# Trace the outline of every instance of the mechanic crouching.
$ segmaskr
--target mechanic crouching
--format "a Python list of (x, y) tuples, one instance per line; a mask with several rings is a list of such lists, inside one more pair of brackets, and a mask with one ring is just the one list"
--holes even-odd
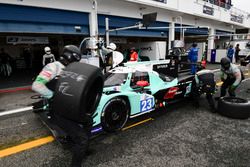
[(215, 92), (215, 88), (216, 84), (214, 76), (214, 73), (210, 70), (205, 69), (200, 71), (195, 74), (195, 77), (192, 83), (192, 87), (191, 96), (194, 104), (198, 109), (199, 105), (199, 99), (202, 94), (206, 94), (206, 98), (209, 104), (211, 111), (212, 112), (216, 112), (214, 100), (213, 95)]
[[(71, 165), (73, 167), (80, 167), (85, 156), (88, 148), (89, 142), (89, 138), (91, 131), (92, 124), (93, 120), (92, 117), (86, 118), (86, 124), (80, 124), (76, 122), (72, 121), (57, 114), (52, 111), (52, 118), (56, 121), (52, 122), (56, 124), (65, 132), (66, 132), (72, 145), (72, 153), (73, 153)], [(73, 62), (76, 62), (80, 60), (81, 56), (80, 50), (76, 46), (72, 45), (68, 45), (63, 48), (63, 52), (61, 57), (59, 61), (56, 61), (48, 64), (44, 67), (35, 80), (32, 85), (32, 90), (39, 93), (43, 97), (50, 101), (53, 97), (53, 91), (48, 88), (46, 84), (51, 82), (58, 77), (66, 66)]]
[(242, 72), (238, 66), (234, 64), (232, 64), (229, 58), (225, 57), (221, 59), (221, 80), (223, 83), (221, 87), (221, 93), (220, 97), (224, 97), (226, 94), (226, 92), (227, 88), (228, 90), (229, 95), (234, 97), (236, 96), (235, 92), (236, 88), (240, 85), (241, 82), (244, 78), (244, 76)]

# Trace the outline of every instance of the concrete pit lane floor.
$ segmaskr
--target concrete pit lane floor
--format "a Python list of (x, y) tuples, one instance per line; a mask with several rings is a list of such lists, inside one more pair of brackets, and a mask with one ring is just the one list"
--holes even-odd
[[(210, 112), (205, 98), (203, 96), (200, 101), (201, 107), (197, 109), (192, 106), (191, 102), (187, 100), (168, 106), (166, 110), (163, 109), (138, 119), (144, 119), (153, 118), (153, 120), (126, 130), (113, 134), (104, 134), (92, 139), (90, 147), (95, 151), (85, 159), (84, 166), (91, 167), (134, 167), (138, 166), (142, 167), (189, 166), (197, 166), (226, 167), (230, 166), (243, 167), (248, 167), (250, 163), (250, 119), (244, 120), (239, 120), (227, 118)], [(28, 166), (55, 167), (65, 167), (70, 165), (71, 154), (68, 150), (64, 150), (59, 143), (53, 141), (43, 145), (1, 158), (0, 163), (0, 167), (24, 167)], [(0, 151), (15, 145), (51, 135), (48, 130), (32, 112), (27, 112), (16, 116), (2, 118), (0, 122)], [(250, 84), (250, 80), (246, 80), (237, 90), (237, 95), (250, 100), (250, 94), (246, 92)]]

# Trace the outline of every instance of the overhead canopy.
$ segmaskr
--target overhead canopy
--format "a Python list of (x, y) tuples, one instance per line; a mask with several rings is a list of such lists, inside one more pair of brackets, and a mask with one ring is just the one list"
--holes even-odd
[(34, 33), (54, 33), (58, 34), (62, 33), (67, 34), (89, 34), (89, 30), (88, 25), (89, 24), (88, 13), (71, 11), (62, 10), (46, 8), (30, 7), (26, 6), (14, 5), (0, 4), (0, 32), (11, 32)]

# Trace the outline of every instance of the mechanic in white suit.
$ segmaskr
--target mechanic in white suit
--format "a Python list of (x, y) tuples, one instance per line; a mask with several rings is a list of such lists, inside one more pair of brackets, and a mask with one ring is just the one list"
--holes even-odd
[(54, 56), (51, 52), (50, 46), (49, 48), (48, 46), (44, 48), (45, 54), (43, 56), (43, 63), (42, 61), (43, 65), (44, 66), (48, 64), (56, 61)]

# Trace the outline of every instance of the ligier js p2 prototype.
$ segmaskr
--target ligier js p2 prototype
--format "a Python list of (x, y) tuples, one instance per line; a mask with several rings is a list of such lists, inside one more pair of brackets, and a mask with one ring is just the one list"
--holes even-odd
[(120, 130), (124, 126), (128, 119), (153, 111), (157, 108), (190, 95), (192, 82), (194, 75), (188, 75), (178, 76), (178, 65), (176, 65), (174, 61), (169, 59), (169, 60), (138, 62), (125, 63), (124, 66), (116, 67), (108, 72), (104, 84), (103, 93), (95, 114), (97, 115), (94, 119), (94, 126), (109, 132)]
[(117, 131), (123, 128), (129, 118), (131, 118), (154, 111), (157, 108), (188, 96), (190, 95), (192, 82), (194, 75), (182, 75), (178, 74), (178, 64), (172, 59), (167, 60), (125, 63), (124, 66), (115, 67), (103, 76), (100, 68), (84, 63), (72, 63), (65, 69), (58, 80), (51, 85), (51, 89), (55, 92), (52, 102), (50, 102), (43, 100), (34, 105), (34, 113), (37, 107), (37, 112), (41, 119), (59, 141), (68, 135), (59, 127), (57, 125), (54, 119), (50, 115), (54, 113), (62, 116), (78, 123), (84, 122), (84, 118), (90, 115), (94, 117), (94, 122), (92, 132), (94, 134), (102, 130), (109, 132)]

